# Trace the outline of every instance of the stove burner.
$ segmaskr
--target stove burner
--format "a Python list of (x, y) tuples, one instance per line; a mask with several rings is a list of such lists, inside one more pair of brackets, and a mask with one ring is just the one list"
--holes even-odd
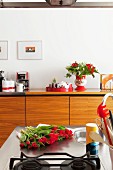
[(38, 162), (35, 160), (30, 160), (32, 161), (27, 161), (23, 163), (22, 170), (41, 170), (42, 166), (40, 166)]
[(73, 163), (71, 167), (73, 168), (71, 169), (81, 169), (79, 170), (84, 169), (86, 168), (86, 163), (82, 161), (84, 160), (78, 158), (79, 159), (76, 159)]
[[(91, 157), (88, 152), (84, 155), (80, 157), (75, 157), (67, 153), (45, 153), (36, 157), (30, 157), (26, 156), (22, 151), (21, 153), (21, 157), (19, 158), (11, 158), (10, 160), (10, 164), (9, 166), (10, 170), (52, 170), (51, 166), (52, 167), (53, 166), (55, 167), (54, 170), (58, 170), (57, 167), (57, 166), (60, 167), (59, 170), (99, 170), (100, 168), (100, 160), (97, 156), (95, 157)], [(53, 163), (59, 160), (66, 160), (61, 163)], [(16, 161), (18, 160), (19, 162), (14, 166), (13, 167), (14, 161)], [(51, 160), (52, 160), (52, 164), (50, 164), (46, 161)], [(67, 156), (66, 158), (62, 158), (61, 155), (63, 155)], [(49, 158), (44, 158), (41, 156), (49, 156)], [(59, 156), (58, 155), (61, 157), (57, 158), (59, 157), (55, 158), (54, 156)]]
[[(10, 168), (8, 169), (13, 170), (49, 170), (49, 164), (48, 162), (41, 160), (43, 161), (34, 159), (29, 160), (25, 160), (24, 158), (15, 159), (17, 158), (11, 158), (10, 163), (10, 167), (9, 165)], [(15, 160), (20, 160), (20, 162), (18, 162), (13, 168), (13, 164)], [(43, 167), (45, 166), (42, 165), (48, 165), (48, 166)]]
[[(74, 158), (74, 159), (70, 161), (68, 160), (64, 161), (61, 165), (61, 170), (99, 170), (100, 168), (100, 159), (98, 157), (94, 157), (82, 158), (83, 157), (79, 158), (75, 157), (77, 158)], [(64, 165), (67, 163), (69, 165), (66, 167), (62, 165)]]

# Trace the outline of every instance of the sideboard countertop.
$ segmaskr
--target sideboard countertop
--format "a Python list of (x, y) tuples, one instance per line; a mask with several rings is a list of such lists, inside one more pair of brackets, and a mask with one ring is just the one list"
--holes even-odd
[(87, 95), (92, 96), (92, 95), (95, 96), (103, 96), (108, 93), (113, 93), (113, 90), (109, 91), (111, 90), (102, 90), (98, 88), (97, 89), (91, 88), (89, 88), (84, 91), (78, 91), (74, 90), (71, 92), (50, 92), (46, 91), (46, 88), (39, 88), (35, 89), (31, 89), (23, 92), (0, 92), (0, 96), (26, 96), (33, 95), (31, 96), (35, 95), (33, 96), (38, 95), (50, 95), (48, 96), (52, 95), (56, 96), (58, 95), (63, 96), (61, 95), (66, 96), (77, 96), (75, 95), (79, 96), (84, 95), (89, 96)]
[(107, 93), (113, 93), (113, 89), (112, 91), (108, 90), (102, 90), (98, 88), (97, 89), (91, 88), (89, 88), (84, 91), (78, 91), (74, 90), (71, 92), (47, 92), (46, 89), (31, 89), (27, 91), (25, 91), (25, 94), (28, 95), (56, 95), (54, 94), (59, 95), (105, 95)]

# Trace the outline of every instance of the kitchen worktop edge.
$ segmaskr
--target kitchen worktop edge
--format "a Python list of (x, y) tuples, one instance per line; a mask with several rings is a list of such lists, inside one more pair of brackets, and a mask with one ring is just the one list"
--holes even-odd
[(113, 91), (107, 90), (102, 90), (98, 88), (97, 89), (91, 88), (89, 88), (84, 91), (78, 91), (74, 90), (71, 92), (47, 92), (46, 89), (42, 88), (44, 89), (31, 89), (25, 92), (26, 96), (29, 95), (105, 95), (107, 93), (112, 93)]
[(62, 96), (63, 95), (67, 96), (80, 95), (98, 95), (96, 96), (101, 95), (105, 95), (107, 93), (113, 93), (113, 90), (109, 91), (111, 90), (102, 90), (98, 88), (96, 89), (97, 88), (93, 89), (95, 88), (89, 88), (84, 91), (78, 91), (74, 90), (71, 92), (47, 92), (46, 89), (42, 88), (38, 88), (36, 89), (32, 89), (22, 92), (0, 92), (0, 96), (26, 96), (33, 95), (31, 96), (40, 95), (58, 95)]
[(0, 96), (25, 96), (25, 92), (0, 92)]

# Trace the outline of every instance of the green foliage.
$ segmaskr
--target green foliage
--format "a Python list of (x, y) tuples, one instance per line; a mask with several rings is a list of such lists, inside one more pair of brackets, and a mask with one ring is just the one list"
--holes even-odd
[(52, 83), (56, 83), (56, 79), (54, 78), (52, 81)]

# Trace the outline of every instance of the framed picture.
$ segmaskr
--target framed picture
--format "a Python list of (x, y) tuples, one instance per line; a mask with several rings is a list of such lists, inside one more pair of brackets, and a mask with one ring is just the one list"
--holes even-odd
[(18, 41), (17, 44), (18, 59), (23, 60), (41, 60), (42, 58), (42, 41), (40, 40), (38, 41)]
[(100, 74), (100, 89), (103, 90), (113, 90), (113, 74)]
[(8, 60), (8, 41), (0, 41), (0, 60)]

